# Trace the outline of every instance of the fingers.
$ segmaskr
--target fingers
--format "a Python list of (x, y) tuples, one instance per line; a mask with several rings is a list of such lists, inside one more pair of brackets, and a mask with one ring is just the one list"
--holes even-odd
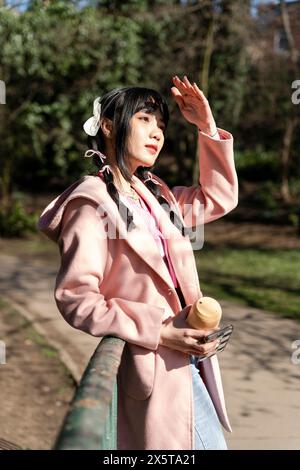
[(190, 86), (189, 82), (187, 83), (182, 82), (176, 75), (174, 78), (173, 76), (173, 82), (179, 91), (183, 99), (183, 100), (188, 97), (195, 97), (195, 92), (191, 86)]
[(180, 92), (176, 87), (172, 87), (171, 90), (173, 96), (181, 111), (184, 106), (184, 100)]
[(206, 329), (196, 329), (186, 328), (185, 332), (185, 336), (189, 336), (193, 338), (198, 344), (202, 344), (205, 342), (204, 339), (207, 335), (215, 331), (214, 329), (204, 330)]
[(173, 87), (171, 89), (172, 94), (177, 97), (178, 96), (182, 97), (180, 96), (182, 96), (180, 91), (177, 89), (179, 88)]
[(185, 95), (192, 96), (202, 99), (206, 99), (204, 94), (200, 89), (194, 81), (193, 86), (185, 74), (183, 81), (181, 81), (177, 75), (172, 78), (174, 83), (183, 96)]
[(174, 76), (173, 78), (173, 82), (179, 90), (183, 93), (187, 91), (187, 87), (186, 84), (181, 81), (178, 76)]
[(205, 356), (211, 353), (215, 353), (218, 346), (219, 342), (218, 340), (205, 344), (199, 344), (199, 342), (193, 338), (189, 337), (185, 339), (185, 343), (190, 353), (197, 356)]
[(185, 83), (187, 87), (191, 89), (192, 87), (192, 86), (188, 79), (186, 75), (184, 77), (184, 83)]
[(210, 353), (216, 351), (217, 345), (218, 347), (218, 342), (216, 341), (213, 343), (202, 345), (200, 345), (196, 343), (194, 347), (198, 354), (202, 354), (205, 355)]
[(197, 94), (201, 96), (202, 98), (206, 98), (205, 97), (204, 93), (200, 90), (196, 83), (194, 81), (193, 86), (193, 87)]

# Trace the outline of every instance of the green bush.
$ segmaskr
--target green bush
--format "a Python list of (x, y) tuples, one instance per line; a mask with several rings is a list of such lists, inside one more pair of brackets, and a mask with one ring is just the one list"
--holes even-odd
[(36, 232), (36, 226), (38, 219), (38, 215), (34, 213), (28, 213), (25, 209), (21, 201), (17, 200), (13, 200), (8, 209), (0, 208), (0, 235), (3, 237), (22, 237), (28, 235), (29, 233)]
[(235, 159), (236, 167), (240, 177), (246, 180), (253, 181), (265, 181), (266, 179), (275, 181), (278, 180), (279, 170), (279, 161), (278, 157), (274, 151), (266, 151), (260, 145), (255, 148), (242, 151), (235, 150)]
[(291, 206), (290, 209), (288, 217), (288, 222), (292, 225), (297, 229), (297, 233), (300, 235), (300, 205), (299, 203)]
[(273, 217), (279, 214), (280, 210), (280, 202), (278, 199), (278, 186), (271, 181), (266, 181), (259, 184), (258, 190), (254, 193), (252, 197), (252, 201), (265, 213), (266, 218)]
[[(295, 199), (295, 200), (299, 201), (300, 199), (300, 178), (297, 178), (291, 177), (289, 181), (290, 189), (292, 194)], [(300, 211), (300, 205), (298, 202), (298, 208)]]

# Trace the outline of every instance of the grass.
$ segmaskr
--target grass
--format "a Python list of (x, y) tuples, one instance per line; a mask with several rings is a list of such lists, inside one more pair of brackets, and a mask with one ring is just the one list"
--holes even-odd
[(22, 258), (36, 258), (45, 259), (48, 261), (54, 259), (55, 263), (58, 256), (58, 249), (57, 245), (45, 237), (37, 233), (36, 236), (29, 239), (12, 238), (0, 239), (0, 250), (7, 254), (11, 254)]
[[(62, 373), (64, 380), (63, 385), (59, 385), (57, 389), (59, 397), (63, 398), (68, 391), (69, 386), (74, 387), (75, 385), (74, 380), (65, 364), (60, 360), (58, 351), (47, 342), (47, 339), (34, 329), (31, 321), (26, 318), (7, 301), (7, 300), (0, 296), (0, 313), (2, 320), (13, 327), (13, 332), (17, 332), (19, 330), (23, 330), (24, 338), (29, 341), (38, 348), (39, 353), (45, 360), (45, 364), (48, 363), (50, 367), (52, 363), (53, 370), (58, 379)], [(56, 383), (53, 389), (55, 392)], [(0, 335), (0, 340), (4, 339)]]
[(231, 248), (213, 249), (206, 246), (201, 251), (195, 252), (195, 256), (202, 290), (203, 294), (221, 299), (234, 301), (242, 304), (275, 312), (285, 317), (300, 320), (300, 251), (295, 249), (283, 250)]
[(38, 345), (43, 356), (49, 358), (59, 358), (57, 350), (50, 346), (47, 342), (44, 337), (39, 334), (34, 328), (30, 327), (29, 327), (27, 331), (27, 338), (37, 345)]
[(40, 352), (44, 357), (51, 358), (58, 358), (59, 356), (57, 350), (48, 344), (45, 338), (34, 329), (30, 321), (24, 317), (5, 300), (0, 297), (0, 310), (8, 314), (11, 321), (18, 329), (22, 329), (26, 336), (26, 338), (39, 347)]

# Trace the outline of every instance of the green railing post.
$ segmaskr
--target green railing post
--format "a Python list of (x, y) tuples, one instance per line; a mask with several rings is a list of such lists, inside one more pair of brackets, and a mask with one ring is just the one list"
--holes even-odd
[(101, 450), (117, 450), (117, 409), (118, 404), (117, 399), (117, 384), (116, 380), (113, 386), (112, 400), (108, 415), (106, 421), (105, 420), (104, 432), (101, 445)]
[(75, 393), (70, 410), (67, 415), (54, 447), (55, 450), (113, 450), (117, 448), (117, 374), (125, 344), (125, 341), (119, 338), (108, 336), (103, 338), (97, 347), (84, 373), (80, 383)]

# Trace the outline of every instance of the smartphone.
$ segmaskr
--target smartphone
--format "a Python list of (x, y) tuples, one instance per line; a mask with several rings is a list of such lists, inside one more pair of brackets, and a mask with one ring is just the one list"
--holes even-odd
[(224, 350), (228, 342), (230, 337), (233, 330), (233, 325), (230, 324), (202, 338), (201, 343), (208, 343), (216, 340), (220, 340), (218, 345), (215, 349), (215, 351), (205, 356), (201, 357), (198, 358), (198, 362), (200, 362), (215, 354), (220, 352)]
[(213, 341), (221, 338), (221, 341), (226, 339), (226, 343), (228, 341), (231, 334), (233, 330), (233, 325), (230, 324), (204, 337), (203, 340), (204, 343), (212, 342)]

